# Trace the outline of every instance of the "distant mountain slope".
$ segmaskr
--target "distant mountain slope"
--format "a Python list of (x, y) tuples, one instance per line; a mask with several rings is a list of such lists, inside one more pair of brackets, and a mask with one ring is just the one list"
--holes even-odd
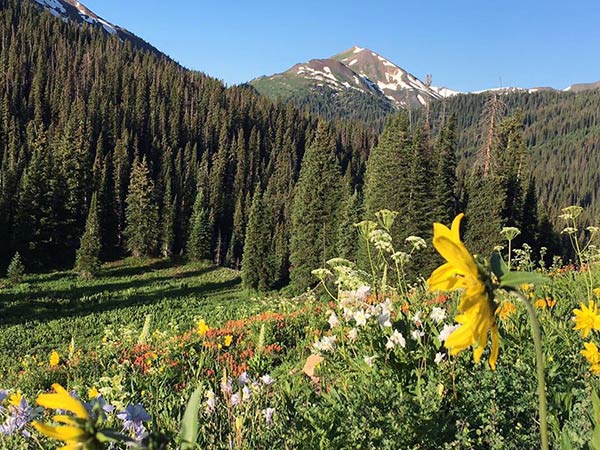
[[(250, 82), (259, 92), (271, 98), (291, 99), (301, 106), (307, 106), (312, 110), (333, 117), (346, 117), (363, 119), (367, 116), (384, 116), (391, 112), (400, 108), (419, 108), (433, 100), (458, 94), (450, 89), (429, 86), (410, 73), (369, 49), (358, 47), (353, 48), (326, 59), (315, 59), (295, 65), (283, 73), (256, 78)], [(332, 103), (341, 106), (341, 111), (326, 107)]]
[[(501, 98), (508, 113), (523, 112), (525, 124), (524, 136), (529, 152), (528, 168), (536, 180), (540, 204), (544, 205), (558, 230), (565, 225), (558, 218), (561, 208), (577, 203), (586, 208), (582, 218), (589, 223), (598, 224), (600, 217), (600, 89), (579, 92), (541, 91), (532, 93), (520, 91), (504, 93)], [(478, 153), (482, 147), (488, 124), (481, 122), (486, 102), (493, 93), (461, 95), (432, 104), (432, 123), (437, 126), (450, 114), (455, 114), (457, 119), (459, 164), (459, 173), (465, 173), (471, 171), (478, 158)]]
[(565, 91), (578, 92), (580, 92), (590, 90), (595, 90), (600, 89), (600, 81), (596, 81), (598, 82), (588, 83), (582, 83), (574, 84), (565, 89)]
[(75, 0), (29, 0), (34, 4), (46, 9), (49, 13), (64, 20), (68, 20), (83, 24), (85, 23), (101, 29), (107, 34), (114, 35), (125, 41), (130, 41), (134, 46), (160, 54), (163, 54), (150, 44), (124, 28), (113, 24), (100, 17), (80, 2)]

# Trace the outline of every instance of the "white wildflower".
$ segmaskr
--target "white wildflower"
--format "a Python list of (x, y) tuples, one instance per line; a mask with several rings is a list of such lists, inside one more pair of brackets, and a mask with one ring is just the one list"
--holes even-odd
[(347, 336), (350, 342), (355, 342), (358, 337), (358, 331), (356, 328), (352, 328), (352, 329), (348, 331)]
[(390, 311), (388, 310), (384, 310), (378, 317), (378, 321), (381, 327), (385, 327), (384, 328), (393, 326), (392, 325), (390, 319)]
[(458, 325), (454, 325), (446, 324), (441, 331), (438, 336), (438, 340), (441, 342), (445, 342), (452, 332), (453, 332), (460, 326)]
[(403, 348), (407, 347), (406, 346), (406, 341), (403, 335), (398, 330), (394, 330), (393, 334), (389, 337), (388, 338), (388, 342), (387, 340), (386, 347), (387, 349), (391, 349), (398, 345)]
[(392, 254), (394, 252), (391, 235), (387, 231), (379, 229), (377, 229), (370, 232), (369, 237), (369, 241), (374, 245), (376, 249), (380, 250), (380, 251)]
[(434, 360), (435, 364), (439, 365), (444, 359), (445, 358), (445, 354), (440, 352), (437, 352)]
[(374, 356), (364, 356), (364, 358), (363, 358), (365, 362), (369, 367), (373, 367), (375, 359), (377, 359), (377, 355), (372, 355)]
[(419, 311), (413, 316), (412, 321), (415, 325), (415, 326), (420, 327), (422, 326), (422, 321), (421, 317), (422, 315), (422, 311)]
[(333, 352), (335, 348), (335, 343), (338, 337), (334, 336), (323, 336), (323, 338), (319, 341), (314, 343), (313, 346), (315, 349), (324, 352)]
[(356, 323), (356, 326), (365, 326), (366, 322), (369, 317), (363, 310), (358, 310), (354, 312), (353, 317)]
[(417, 236), (410, 236), (405, 239), (406, 243), (410, 244), (413, 248), (415, 250), (419, 250), (423, 249), (427, 247), (426, 241), (422, 238)]
[(446, 317), (446, 313), (445, 309), (438, 307), (434, 307), (431, 312), (430, 314), (430, 318), (435, 322), (438, 324), (442, 322)]
[(340, 322), (335, 312), (332, 312), (330, 316), (329, 317), (328, 322), (330, 326), (332, 329), (338, 326)]
[(413, 330), (411, 333), (411, 338), (412, 336), (413, 340), (419, 341), (421, 337), (422, 337), (426, 334), (422, 331), (418, 330)]

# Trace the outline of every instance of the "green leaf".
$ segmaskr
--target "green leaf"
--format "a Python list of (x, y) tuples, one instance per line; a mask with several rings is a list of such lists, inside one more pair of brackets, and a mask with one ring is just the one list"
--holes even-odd
[(115, 442), (131, 444), (135, 443), (136, 441), (125, 435), (121, 433), (110, 429), (106, 429), (101, 431), (96, 434), (96, 438), (101, 442)]
[(591, 445), (594, 450), (600, 450), (600, 426), (596, 425), (593, 432), (591, 443)]
[(198, 433), (198, 416), (202, 398), (202, 394), (204, 390), (202, 386), (198, 386), (190, 398), (181, 423), (180, 435), (181, 441), (181, 450), (192, 450), (196, 448), (196, 444)]
[(509, 272), (500, 277), (500, 288), (511, 288), (515, 290), (518, 290), (522, 284), (527, 284), (531, 283), (536, 284), (542, 284), (547, 282), (549, 280), (541, 274), (534, 272)]
[(596, 425), (600, 425), (600, 399), (596, 391), (597, 390), (593, 390), (592, 395), (592, 401), (594, 416), (594, 421)]
[(509, 272), (509, 269), (502, 257), (497, 251), (491, 255), (490, 264), (491, 268), (494, 274), (500, 279)]
[(572, 443), (570, 439), (566, 430), (564, 428), (561, 434), (560, 447), (561, 450), (574, 450), (573, 447)]

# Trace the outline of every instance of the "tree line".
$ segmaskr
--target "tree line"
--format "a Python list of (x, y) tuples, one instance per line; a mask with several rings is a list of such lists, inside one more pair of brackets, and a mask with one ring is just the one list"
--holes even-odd
[[(391, 116), (380, 137), (374, 128), (357, 122), (324, 120), (295, 108), (291, 103), (271, 102), (244, 86), (227, 88), (220, 82), (201, 73), (187, 70), (167, 58), (132, 46), (91, 27), (63, 22), (24, 1), (1, 0), (0, 27), (0, 102), (0, 262), (5, 268), (16, 251), (31, 270), (76, 266), (83, 275), (92, 275), (100, 261), (130, 255), (185, 255), (192, 259), (207, 259), (242, 270), (243, 284), (252, 289), (275, 289), (289, 284), (299, 293), (313, 282), (310, 271), (334, 256), (361, 259), (354, 224), (384, 207), (401, 212), (393, 233), (398, 243), (411, 235), (430, 236), (431, 221), (449, 222), (460, 209), (468, 212), (467, 238), (484, 252), (499, 239), (499, 228), (510, 223), (531, 231), (527, 241), (541, 245), (551, 238), (543, 215), (538, 219), (535, 183), (528, 161), (522, 115), (501, 120), (491, 136), (489, 156), (492, 170), (457, 178), (460, 126), (457, 113), (417, 120), (406, 112)], [(421, 268), (434, 260), (422, 256)]]

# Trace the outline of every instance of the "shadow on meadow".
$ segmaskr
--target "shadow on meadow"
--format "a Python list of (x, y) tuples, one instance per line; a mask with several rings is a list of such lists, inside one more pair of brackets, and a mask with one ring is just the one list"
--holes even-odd
[[(151, 304), (166, 298), (183, 298), (193, 296), (202, 297), (215, 294), (224, 294), (239, 291), (241, 279), (237, 277), (219, 281), (203, 281), (194, 279), (218, 270), (213, 265), (202, 269), (185, 271), (172, 275), (151, 277), (140, 279), (80, 286), (74, 285), (52, 290), (42, 289), (19, 293), (0, 293), (0, 325), (16, 325), (31, 321), (44, 322), (59, 318), (83, 316), (102, 313), (108, 311)], [(114, 274), (124, 274), (119, 269), (110, 270)], [(148, 272), (150, 266), (145, 266), (143, 272)]]

